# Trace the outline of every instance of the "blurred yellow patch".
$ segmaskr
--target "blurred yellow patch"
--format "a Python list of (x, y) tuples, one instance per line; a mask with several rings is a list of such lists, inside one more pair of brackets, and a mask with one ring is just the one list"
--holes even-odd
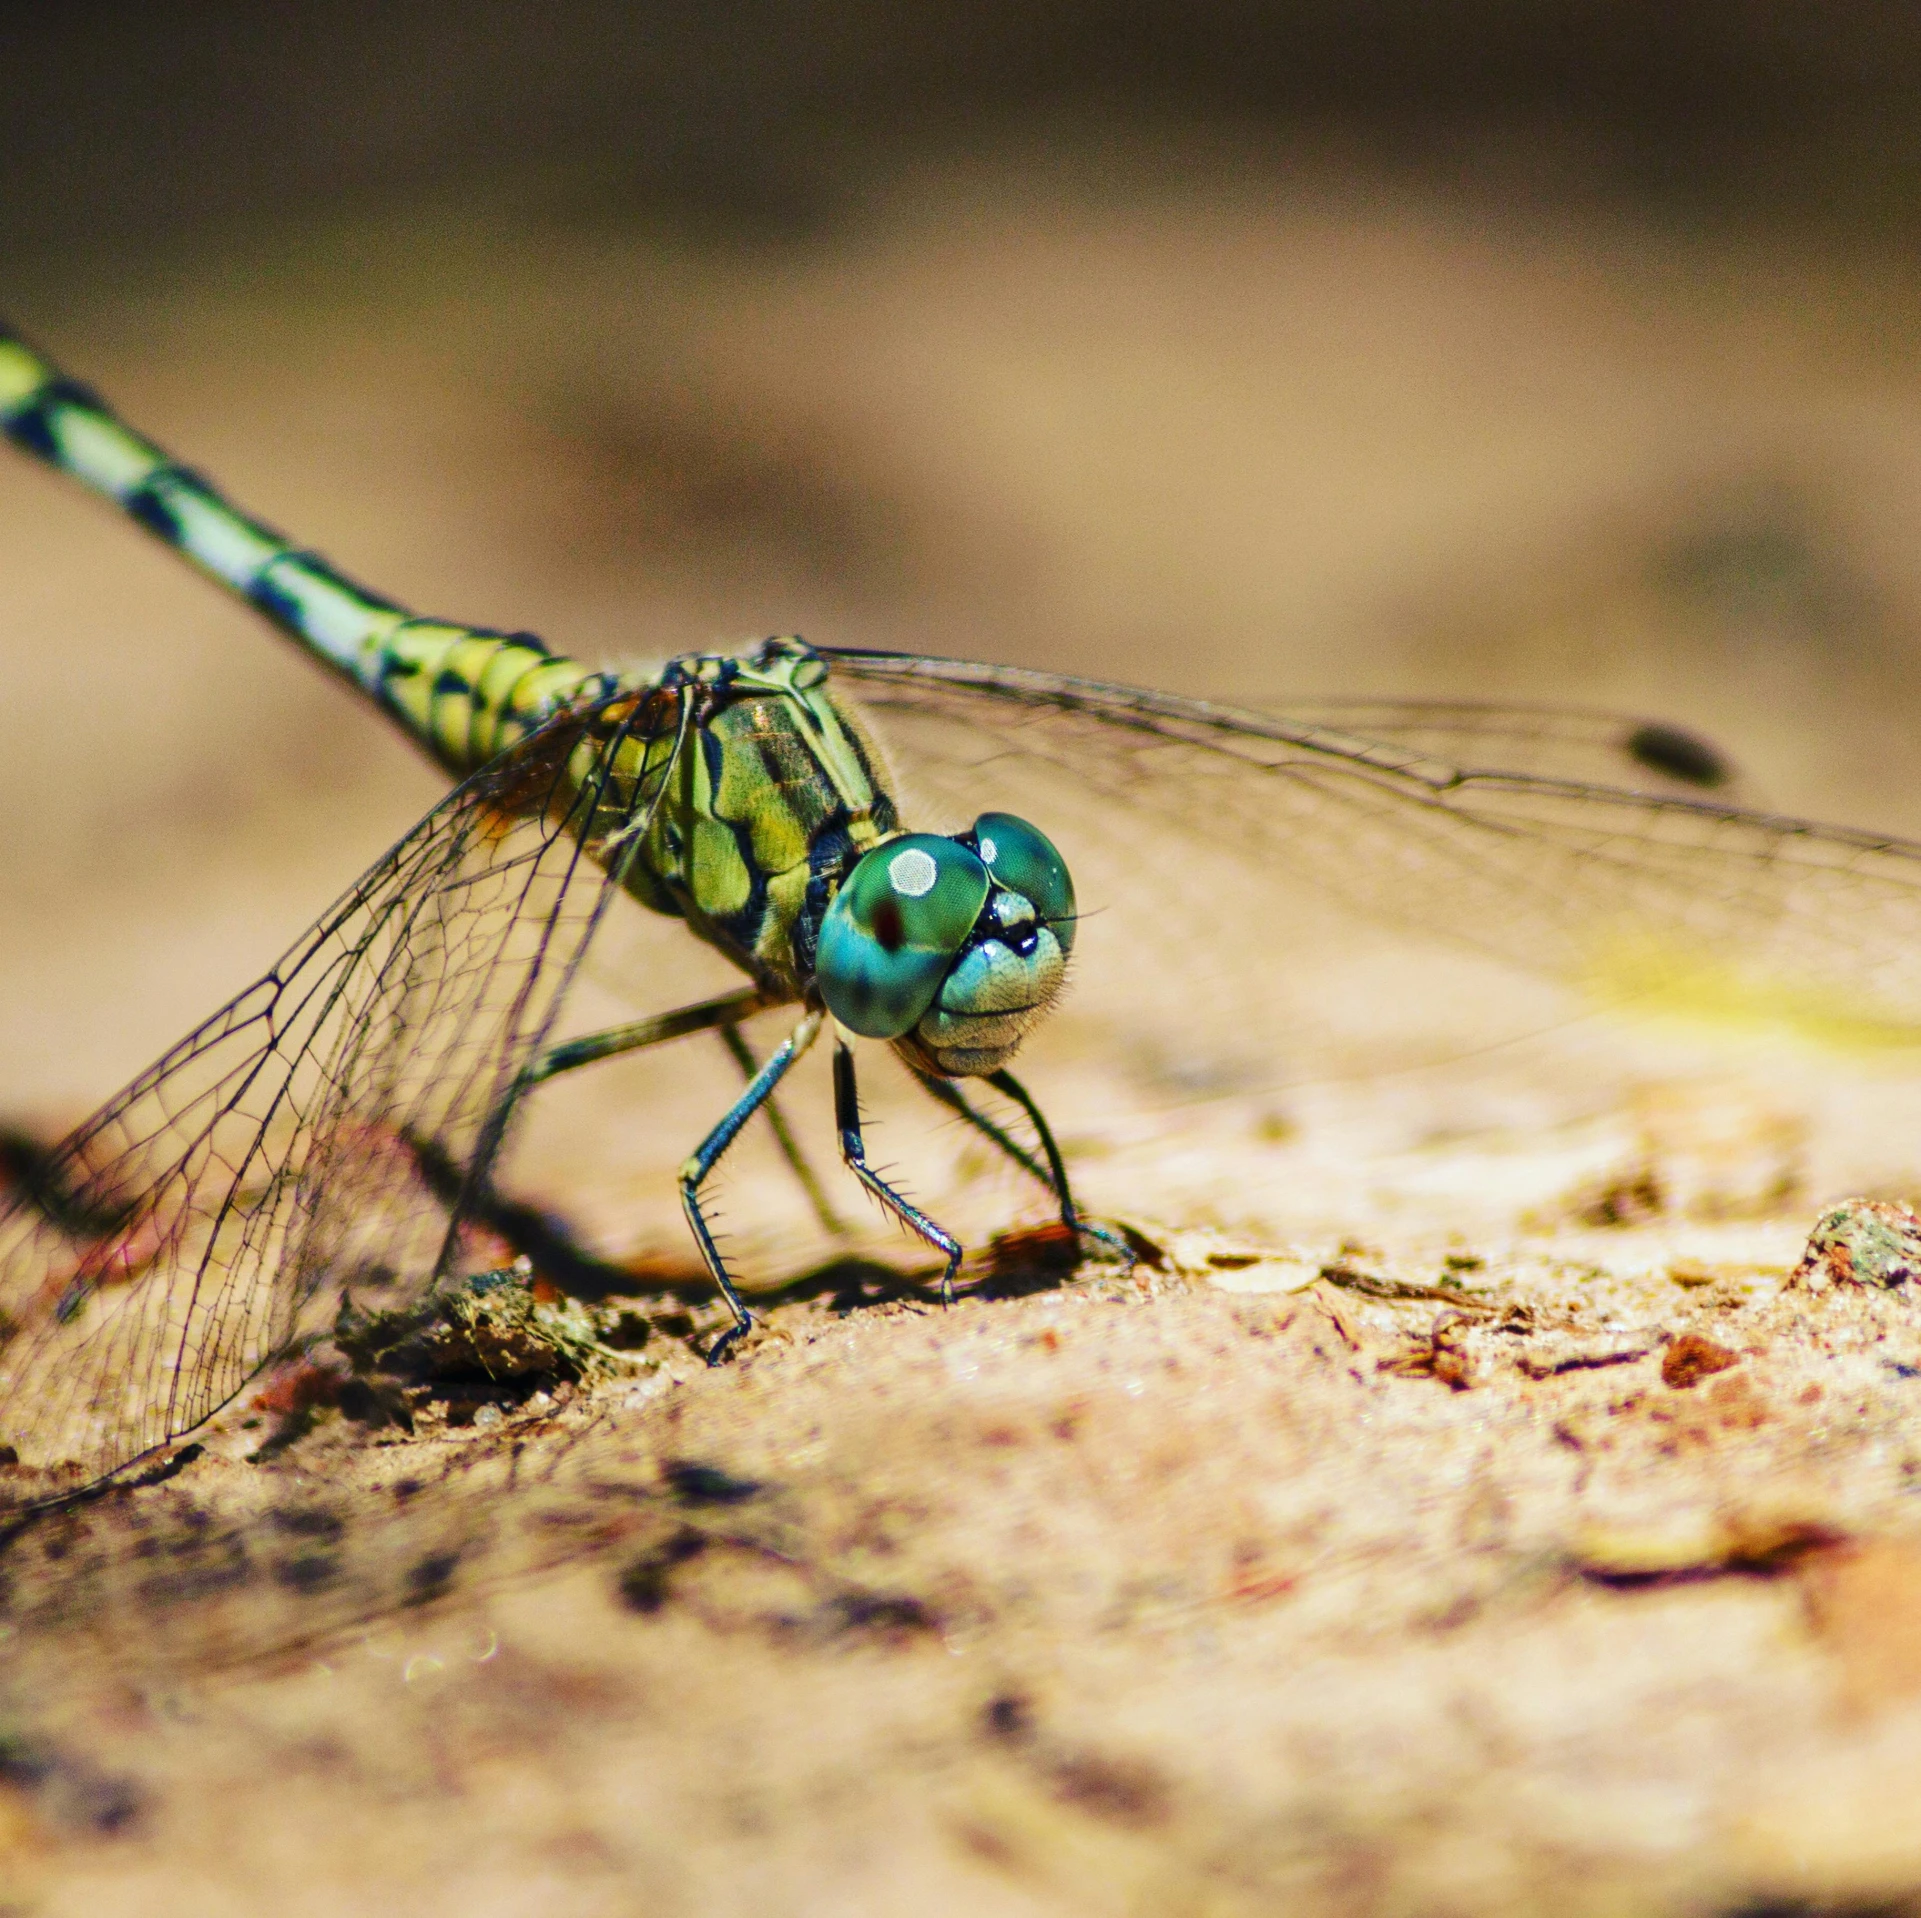
[(1835, 1051), (1874, 1052), (1921, 1047), (1921, 1024), (1878, 1004), (1868, 995), (1826, 985), (1763, 975), (1759, 968), (1711, 958), (1644, 934), (1613, 938), (1600, 948), (1582, 976), (1583, 991), (1605, 1006), (1626, 1010), (1641, 1018), (1669, 1019), (1730, 1033), (1782, 1032)]

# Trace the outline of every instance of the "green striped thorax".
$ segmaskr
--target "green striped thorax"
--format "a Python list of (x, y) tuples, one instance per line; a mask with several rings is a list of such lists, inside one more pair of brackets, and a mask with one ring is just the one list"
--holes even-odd
[(1061, 988), (1074, 937), (1075, 903), (1071, 877), (1060, 854), (1039, 830), (1013, 815), (989, 812), (964, 835), (901, 834), (865, 854), (844, 880), (821, 926), (815, 978), (823, 1001), (842, 1025), (863, 1036), (891, 1039), (915, 1064), (944, 1076), (973, 1076), (997, 1071), (1047, 1011)]

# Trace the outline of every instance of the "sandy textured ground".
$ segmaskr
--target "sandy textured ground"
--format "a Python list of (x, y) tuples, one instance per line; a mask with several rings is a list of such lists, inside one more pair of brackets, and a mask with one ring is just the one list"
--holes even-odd
[[(977, 1295), (943, 1314), (882, 1264), (794, 1284), (741, 1364), (710, 1374), (693, 1354), (712, 1317), (664, 1292), (627, 1373), (419, 1415), (412, 1438), (333, 1415), (254, 1462), (273, 1425), (232, 1422), (179, 1474), (28, 1529), (0, 1554), (0, 1912), (425, 1912), (1751, 1913), (1921, 1909), (1921, 1312), (1912, 1289), (1787, 1289), (1808, 1225), (1830, 1197), (1921, 1190), (1912, 1080), (1895, 1067), (1601, 1037), (1500, 1072), (1309, 1084), (1134, 1114), (1063, 1066), (1064, 1131), (1093, 1201), (1157, 1248), (1136, 1272), (1048, 1273), (1016, 1242)], [(792, 249), (715, 255), (507, 212), (273, 239), (133, 288), (46, 265), (17, 316), (200, 465), (388, 591), (616, 659), (770, 629), (1010, 657), (1198, 690), (1462, 692), (1651, 705), (1710, 728), (1787, 804), (1912, 825), (1915, 434), (1921, 386), (1899, 272), (1869, 258), (1784, 256), (1765, 233), (1667, 233), (1204, 150), (1089, 174), (1052, 159), (901, 185), (849, 228)], [(0, 1060), (11, 1111), (46, 1125), (73, 1119), (269, 958), (436, 790), (382, 728), (118, 524), (17, 462), (0, 467), (8, 881)], [(685, 1272), (663, 1189), (699, 1096), (683, 1088), (595, 1157), (532, 1140), (516, 1175), (612, 1252)], [(1034, 1211), (942, 1134), (933, 1185), (967, 1190), (989, 1224)], [(743, 1180), (740, 1221), (768, 1280), (809, 1270), (757, 1216)]]

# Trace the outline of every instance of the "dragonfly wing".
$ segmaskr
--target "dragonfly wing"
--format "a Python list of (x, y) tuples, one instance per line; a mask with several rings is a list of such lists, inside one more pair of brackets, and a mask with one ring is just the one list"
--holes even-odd
[(1507, 966), (1590, 989), (1604, 999), (1691, 1002), (1681, 1009), (1752, 1012), (1876, 1043), (1921, 1041), (1921, 846), (1694, 798), (1440, 757), (1415, 722), (1388, 741), (1321, 725), (1301, 715), (1267, 714), (1023, 670), (902, 656), (835, 655), (835, 668), (893, 746), (906, 793), (954, 825), (989, 807), (1024, 811), (1063, 844), (1091, 931), (1110, 915), (1138, 974), (1158, 946), (1179, 955), (1160, 985), (1165, 1007), (1210, 996), (1202, 982), (1212, 949), (1240, 946), (1249, 957), (1240, 979), (1211, 993), (1244, 995), (1234, 1016), (1252, 1018), (1247, 981), (1284, 978), (1317, 901), (1374, 924), (1472, 949)]
[(72, 1492), (200, 1425), (297, 1339), (328, 1326), (346, 1292), (397, 1305), (431, 1285), (451, 1244), (462, 1173), (491, 1159), (504, 1099), (547, 1030), (613, 889), (593, 854), (613, 751), (594, 742), (634, 726), (607, 706), (558, 718), (459, 788), (393, 849), (273, 968), (61, 1144), (28, 1199), (0, 1219), (0, 1444)]
[(1682, 797), (1708, 798), (1725, 805), (1752, 806), (1758, 798), (1729, 755), (1702, 734), (1669, 723), (1602, 710), (1502, 705), (1483, 702), (1411, 700), (1319, 700), (1258, 707), (1260, 715), (1300, 730), (1339, 733), (1378, 746), (1395, 747), (1466, 770), (1484, 769)]

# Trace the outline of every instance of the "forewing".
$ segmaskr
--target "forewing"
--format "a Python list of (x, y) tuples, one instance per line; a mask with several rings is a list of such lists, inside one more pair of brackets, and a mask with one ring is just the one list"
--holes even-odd
[[(1654, 791), (1440, 758), (1417, 719), (1392, 740), (1093, 682), (943, 660), (845, 654), (834, 667), (889, 745), (905, 794), (950, 827), (991, 806), (1025, 811), (1060, 842), (1075, 871), (1081, 907), (1134, 1018), (1187, 1024), (1211, 1010), (1225, 1048), (1254, 1049), (1263, 997), (1282, 997), (1291, 966), (1317, 953), (1324, 998), (1359, 970), (1358, 945), (1316, 921), (1320, 909), (1481, 954), (1514, 969), (1586, 988), (1592, 997), (1761, 1014), (1841, 1037), (1908, 1044), (1921, 1040), (1921, 846)], [(1362, 1017), (1401, 1017), (1407, 1010), (1376, 993)], [(1485, 743), (1501, 729), (1460, 727)], [(1076, 957), (1086, 986), (1091, 956)]]
[(605, 776), (578, 781), (569, 758), (635, 721), (603, 710), (562, 716), (457, 790), (374, 867), (270, 972), (179, 1045), (59, 1146), (33, 1200), (19, 1199), (0, 1222), (0, 1440), (34, 1473), (33, 1489), (76, 1489), (195, 1428), (297, 1339), (330, 1323), (345, 1292), (396, 1305), (431, 1284), (448, 1248), (463, 1173), (499, 1143), (490, 1120), (548, 1027), (606, 903), (608, 881), (592, 854)]
[(1258, 707), (1259, 716), (1299, 732), (1340, 735), (1369, 748), (1399, 748), (1415, 760), (1437, 761), (1462, 771), (1488, 770), (1686, 798), (1707, 798), (1724, 805), (1754, 806), (1757, 797), (1728, 754), (1701, 734), (1669, 723), (1599, 710), (1504, 705), (1469, 701), (1325, 699)]

